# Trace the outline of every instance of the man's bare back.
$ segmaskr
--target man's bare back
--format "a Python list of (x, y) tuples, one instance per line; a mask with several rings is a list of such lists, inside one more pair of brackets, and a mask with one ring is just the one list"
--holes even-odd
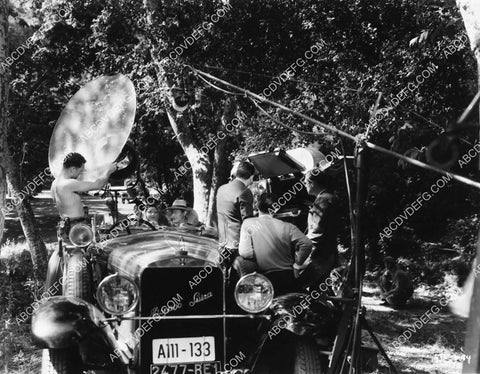
[(72, 191), (69, 187), (68, 179), (63, 179), (59, 177), (52, 183), (51, 190), (52, 198), (61, 217), (63, 218), (67, 217), (74, 218), (78, 218), (84, 215), (82, 202), (79, 193), (75, 191)]

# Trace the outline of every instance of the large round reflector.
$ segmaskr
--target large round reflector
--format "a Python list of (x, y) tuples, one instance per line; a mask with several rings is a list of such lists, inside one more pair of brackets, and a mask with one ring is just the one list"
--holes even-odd
[(94, 180), (104, 175), (110, 164), (117, 158), (126, 142), (133, 125), (135, 114), (136, 103), (135, 88), (129, 78), (120, 74), (112, 76), (103, 76), (88, 83), (75, 93), (62, 112), (56, 124), (50, 141), (49, 152), (49, 163), (51, 172), (55, 177), (59, 175), (65, 155), (71, 152), (77, 152), (83, 155), (87, 161), (84, 172), (79, 179), (84, 180)]

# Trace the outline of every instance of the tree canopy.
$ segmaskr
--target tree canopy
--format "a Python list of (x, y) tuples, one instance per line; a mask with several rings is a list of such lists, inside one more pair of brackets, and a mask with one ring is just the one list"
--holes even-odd
[[(213, 178), (217, 186), (226, 180), (230, 162), (254, 152), (278, 147), (289, 148), (312, 145), (325, 153), (344, 147), (348, 155), (353, 153), (353, 144), (307, 122), (264, 105), (270, 114), (293, 128), (318, 132), (315, 137), (292, 132), (263, 115), (243, 96), (222, 92), (196, 76), (187, 66), (193, 66), (253, 92), (267, 94), (268, 98), (354, 135), (364, 132), (370, 125), (371, 142), (425, 161), (426, 147), (454, 123), (476, 92), (476, 73), (459, 12), (453, 2), (427, 1), (317, 1), (309, 0), (153, 1), (123, 0), (87, 1), (37, 1), (27, 3), (30, 7), (26, 14), (16, 13), (9, 51), (15, 50), (42, 25), (46, 26), (41, 38), (10, 66), (10, 111), (12, 127), (8, 143), (24, 184), (47, 165), (48, 141), (55, 122), (68, 99), (85, 83), (100, 75), (123, 73), (135, 83), (138, 104), (132, 140), (141, 154), (143, 175), (150, 184), (169, 187), (171, 199), (182, 194), (191, 200), (195, 177), (203, 181), (201, 187), (212, 210)], [(437, 180), (438, 176), (410, 166), (382, 154), (372, 154), (367, 212), (368, 242), (377, 254), (380, 247), (399, 253), (417, 253), (420, 241), (443, 242), (473, 255), (472, 240), (450, 235), (454, 227), (467, 231), (476, 223), (470, 219), (478, 210), (476, 192), (455, 182), (449, 183), (390, 238), (379, 240), (382, 229)], [(198, 151), (239, 113), (245, 113), (246, 120), (206, 153)], [(462, 154), (475, 143), (475, 133), (464, 132), (459, 147)], [(197, 150), (192, 155), (200, 160), (197, 168), (184, 168), (190, 149)], [(472, 176), (476, 174), (475, 161), (464, 167), (455, 166), (453, 170)], [(173, 98), (190, 106), (184, 111), (169, 109)], [(380, 93), (379, 114), (372, 123), (369, 116)], [(346, 189), (342, 178), (337, 192), (345, 198)], [(179, 125), (175, 129), (168, 117), (169, 110)], [(342, 241), (348, 246), (348, 230), (346, 226)], [(305, 55), (313, 46), (317, 46), (318, 52)], [(346, 223), (347, 205), (345, 201), (344, 212)]]

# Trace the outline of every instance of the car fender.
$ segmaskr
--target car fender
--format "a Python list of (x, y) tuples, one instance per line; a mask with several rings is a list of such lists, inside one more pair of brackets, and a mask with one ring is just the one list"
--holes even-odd
[(320, 294), (316, 295), (300, 293), (291, 293), (275, 298), (269, 308), (273, 316), (269, 332), (273, 332), (276, 334), (283, 330), (287, 330), (299, 336), (311, 336), (315, 334), (321, 332), (322, 327), (330, 325), (336, 318), (336, 309), (333, 303), (323, 298)]
[(90, 303), (76, 297), (54, 296), (42, 303), (32, 316), (32, 322), (31, 329), (34, 343), (41, 348), (46, 348), (55, 349), (72, 347), (85, 341), (91, 336), (102, 336), (102, 341), (112, 349), (116, 348), (115, 340), (111, 329), (109, 325), (102, 322), (105, 318), (102, 312)]

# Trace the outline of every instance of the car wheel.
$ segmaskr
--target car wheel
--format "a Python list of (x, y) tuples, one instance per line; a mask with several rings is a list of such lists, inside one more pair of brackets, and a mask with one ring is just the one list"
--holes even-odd
[(74, 297), (80, 298), (86, 301), (91, 301), (91, 286), (89, 270), (82, 251), (80, 250), (76, 250), (71, 254), (67, 264), (65, 277), (64, 280), (64, 295)]
[(320, 356), (318, 349), (314, 343), (308, 340), (302, 339), (297, 339), (295, 346), (294, 371), (293, 369), (293, 374), (305, 374), (324, 373)]
[[(84, 261), (84, 257), (82, 251), (74, 251), (69, 257), (68, 262), (66, 266), (63, 283), (63, 295), (68, 296), (77, 297), (89, 302), (91, 293), (90, 282), (90, 278), (87, 265)], [(47, 349), (43, 350), (42, 363), (42, 374), (83, 374), (82, 364), (82, 360), (77, 346), (63, 349)]]
[(262, 356), (252, 372), (255, 374), (319, 374), (326, 373), (326, 366), (320, 357), (319, 349), (316, 345), (313, 340), (296, 336), (289, 334), (283, 334), (285, 335), (276, 337), (272, 344), (267, 344), (264, 348)]

